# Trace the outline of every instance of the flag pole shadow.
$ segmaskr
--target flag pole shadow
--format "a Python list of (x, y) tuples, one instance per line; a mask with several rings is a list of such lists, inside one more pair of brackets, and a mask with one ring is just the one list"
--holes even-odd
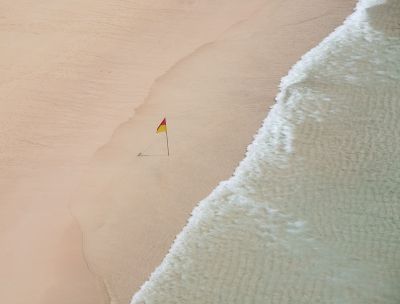
[[(165, 133), (166, 137), (166, 140), (167, 154), (145, 154), (141, 152), (137, 154), (137, 157), (161, 157), (170, 156), (169, 142), (168, 135), (166, 118), (165, 116), (164, 118), (157, 128), (156, 133)], [(153, 144), (151, 144), (144, 150), (146, 150)]]
[(170, 155), (164, 154), (147, 154), (139, 153), (138, 152), (137, 157), (158, 157), (156, 156), (161, 157), (159, 156), (163, 157), (166, 157)]

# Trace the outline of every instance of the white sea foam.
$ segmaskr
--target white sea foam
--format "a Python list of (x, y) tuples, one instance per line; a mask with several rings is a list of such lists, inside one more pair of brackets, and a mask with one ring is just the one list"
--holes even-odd
[(400, 303), (400, 292), (396, 285), (400, 278), (400, 209), (400, 166), (397, 158), (400, 151), (400, 126), (397, 119), (400, 113), (398, 81), (400, 77), (400, 44), (397, 15), (380, 23), (374, 23), (375, 13), (390, 10), (400, 12), (400, 4), (395, 1), (361, 0), (352, 15), (328, 37), (299, 61), (282, 80), (277, 100), (232, 178), (223, 182), (195, 208), (187, 225), (178, 236), (165, 259), (133, 298), (132, 303), (361, 303)]

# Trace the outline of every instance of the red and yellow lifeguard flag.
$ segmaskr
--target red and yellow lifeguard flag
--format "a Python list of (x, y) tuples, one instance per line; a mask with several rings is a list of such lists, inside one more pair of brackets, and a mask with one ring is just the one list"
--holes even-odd
[(167, 128), (166, 119), (165, 117), (163, 120), (157, 128), (156, 133), (158, 133), (167, 132)]

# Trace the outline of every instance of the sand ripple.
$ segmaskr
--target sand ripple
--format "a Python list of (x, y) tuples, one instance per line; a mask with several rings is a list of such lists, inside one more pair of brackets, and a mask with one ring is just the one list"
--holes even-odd
[(150, 279), (135, 296), (132, 303), (282, 303), (400, 303), (400, 255), (400, 165), (398, 158), (400, 151), (400, 106), (398, 102), (400, 70), (398, 63), (400, 56), (400, 39), (398, 29), (400, 3), (393, 0), (381, 5), (379, 1), (360, 1), (358, 9), (343, 26), (303, 58), (282, 82), (282, 91), (246, 157), (230, 180), (223, 183), (195, 209), (189, 223), (178, 237), (166, 258)]

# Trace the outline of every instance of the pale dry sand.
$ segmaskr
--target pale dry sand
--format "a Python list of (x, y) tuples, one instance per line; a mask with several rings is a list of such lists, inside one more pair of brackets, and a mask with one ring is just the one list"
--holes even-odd
[[(3, 303), (109, 303), (128, 303), (132, 295), (160, 262), (177, 234), (182, 228), (195, 204), (212, 190), (220, 180), (227, 178), (240, 160), (276, 94), (279, 81), (297, 59), (341, 23), (353, 8), (355, 0), (306, 0), (279, 1), (275, 0), (227, 1), (104, 1), (82, 0), (78, 1), (3, 2), (0, 6), (0, 66), (3, 72), (0, 77), (0, 167), (1, 198), (0, 221), (0, 295)], [(157, 154), (165, 153), (163, 135), (155, 135), (155, 128), (164, 115), (168, 117), (171, 152), (171, 157)], [(147, 157), (136, 157), (139, 152), (152, 155)]]

